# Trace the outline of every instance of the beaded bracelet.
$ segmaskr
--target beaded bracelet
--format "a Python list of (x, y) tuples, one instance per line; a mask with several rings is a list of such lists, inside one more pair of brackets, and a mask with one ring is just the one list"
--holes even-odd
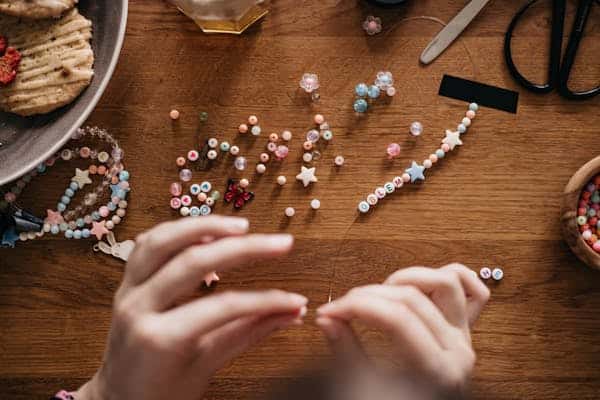
[(358, 205), (359, 212), (366, 213), (382, 199), (388, 195), (403, 187), (404, 183), (412, 183), (425, 180), (425, 171), (430, 168), (441, 159), (449, 152), (462, 145), (461, 134), (465, 134), (472, 121), (475, 117), (479, 106), (475, 103), (471, 103), (465, 116), (458, 125), (456, 131), (446, 130), (446, 137), (442, 140), (442, 144), (439, 148), (420, 164), (415, 161), (412, 162), (410, 167), (406, 169), (402, 175), (394, 177), (392, 181), (386, 183), (381, 187), (376, 188), (374, 192), (368, 195), (365, 200), (361, 201)]

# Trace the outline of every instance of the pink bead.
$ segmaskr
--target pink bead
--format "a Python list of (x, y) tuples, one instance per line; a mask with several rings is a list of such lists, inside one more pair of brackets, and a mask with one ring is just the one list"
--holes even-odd
[(429, 159), (432, 163), (436, 163), (438, 160), (438, 158), (436, 154), (430, 154)]
[(251, 125), (256, 125), (258, 123), (258, 119), (257, 116), (253, 115), (250, 115), (248, 118), (248, 123)]
[(319, 125), (323, 123), (325, 121), (324, 116), (320, 114), (316, 114), (314, 117), (314, 122)]
[(476, 114), (475, 113), (474, 111), (470, 110), (466, 112), (466, 117), (470, 119), (474, 119)]
[(269, 136), (269, 141), (273, 142), (277, 142), (279, 137), (278, 136), (276, 133), (271, 133)]
[(111, 198), (111, 202), (116, 205), (118, 205), (121, 200), (118, 196), (115, 196)]
[(600, 240), (596, 241), (592, 246), (593, 250), (599, 253), (600, 253)]
[(192, 200), (191, 196), (187, 195), (185, 195), (181, 197), (181, 204), (185, 206), (190, 206), (192, 202)]
[(424, 160), (423, 165), (426, 169), (427, 169), (431, 168), (433, 163), (432, 162), (431, 160), (428, 159)]
[(400, 155), (401, 149), (400, 145), (396, 143), (392, 143), (387, 146), (387, 151), (386, 149), (389, 158), (392, 159), (397, 157)]
[(182, 186), (181, 184), (177, 182), (173, 182), (170, 186), (170, 194), (173, 196), (180, 196), (182, 192)]
[(243, 124), (239, 125), (238, 129), (239, 133), (247, 133), (248, 129), (248, 126), (246, 124)]
[(82, 147), (79, 152), (82, 159), (83, 158), (89, 158), (91, 152), (89, 147)]
[(99, 208), (99, 214), (103, 217), (105, 218), (106, 217), (109, 215), (110, 211), (107, 206), (103, 206)]
[(199, 158), (199, 152), (195, 150), (190, 150), (189, 152), (188, 150), (187, 156), (188, 160), (193, 161), (197, 161)]
[(7, 192), (4, 197), (5, 201), (9, 203), (14, 203), (12, 202), (16, 201), (16, 196), (15, 194), (11, 192)]
[(410, 181), (410, 179), (411, 179), (409, 174), (407, 173), (403, 173), (401, 177), (404, 182), (406, 183)]
[(187, 160), (183, 157), (178, 157), (176, 160), (176, 165), (180, 167), (183, 167), (185, 165), (186, 161)]
[(442, 143), (441, 149), (446, 153), (450, 151), (450, 146), (448, 144), (444, 143), (443, 145)]
[(171, 208), (175, 209), (179, 209), (181, 206), (181, 201), (178, 197), (174, 197), (170, 200), (170, 204)]
[(261, 153), (260, 155), (260, 159), (262, 163), (265, 163), (269, 161), (269, 155), (266, 153)]
[(175, 109), (174, 109), (170, 111), (169, 115), (172, 120), (176, 120), (179, 119), (180, 115), (179, 111)]
[(276, 151), (277, 147), (276, 143), (272, 142), (269, 142), (267, 145), (267, 150), (270, 152), (272, 152)]
[(277, 147), (277, 148), (275, 151), (275, 156), (276, 156), (278, 160), (282, 160), (287, 157), (289, 153), (289, 149), (287, 146), (281, 145)]
[(207, 194), (203, 192), (202, 192), (197, 195), (198, 202), (199, 201), (201, 203), (205, 202), (207, 199)]
[(386, 89), (386, 94), (390, 97), (391, 97), (395, 96), (396, 92), (396, 89), (392, 86), (391, 86)]

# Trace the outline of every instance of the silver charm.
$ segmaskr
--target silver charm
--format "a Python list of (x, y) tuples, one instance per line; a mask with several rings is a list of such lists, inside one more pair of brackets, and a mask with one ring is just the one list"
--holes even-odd
[(114, 233), (110, 231), (106, 236), (108, 243), (103, 241), (99, 241), (96, 245), (93, 246), (93, 250), (97, 252), (100, 251), (104, 253), (120, 259), (124, 261), (127, 261), (129, 257), (135, 246), (135, 242), (132, 240), (127, 240), (120, 243), (116, 241)]

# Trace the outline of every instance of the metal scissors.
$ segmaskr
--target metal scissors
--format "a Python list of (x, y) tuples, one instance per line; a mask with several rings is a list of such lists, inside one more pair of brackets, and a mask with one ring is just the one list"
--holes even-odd
[(568, 86), (569, 77), (573, 66), (578, 49), (593, 3), (597, 1), (600, 5), (600, 0), (578, 0), (578, 5), (574, 23), (569, 37), (564, 56), (561, 61), (561, 52), (566, 6), (566, 0), (552, 0), (552, 21), (548, 76), (548, 82), (540, 84), (533, 83), (522, 75), (518, 70), (512, 58), (511, 43), (513, 32), (518, 22), (526, 11), (539, 0), (531, 0), (521, 8), (513, 18), (505, 34), (504, 55), (510, 73), (521, 85), (532, 92), (541, 93), (547, 93), (556, 88), (560, 95), (569, 99), (582, 100), (597, 96), (600, 92), (600, 86), (588, 90), (577, 92), (572, 91)]

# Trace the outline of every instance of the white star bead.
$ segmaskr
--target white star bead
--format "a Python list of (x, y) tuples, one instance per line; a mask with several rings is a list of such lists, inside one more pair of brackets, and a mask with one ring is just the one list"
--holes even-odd
[(442, 141), (442, 143), (447, 144), (450, 146), (450, 150), (454, 150), (454, 148), (458, 145), (462, 145), (463, 143), (460, 139), (460, 134), (458, 131), (454, 131), (446, 130), (446, 136)]
[(93, 182), (92, 181), (89, 177), (89, 170), (82, 170), (78, 168), (76, 168), (76, 173), (74, 177), (70, 180), (77, 183), (80, 189), (83, 188), (86, 184), (90, 184)]
[(307, 187), (310, 183), (319, 181), (315, 175), (316, 169), (315, 167), (307, 168), (303, 166), (301, 168), (301, 173), (296, 176), (296, 179), (302, 181), (304, 187)]

